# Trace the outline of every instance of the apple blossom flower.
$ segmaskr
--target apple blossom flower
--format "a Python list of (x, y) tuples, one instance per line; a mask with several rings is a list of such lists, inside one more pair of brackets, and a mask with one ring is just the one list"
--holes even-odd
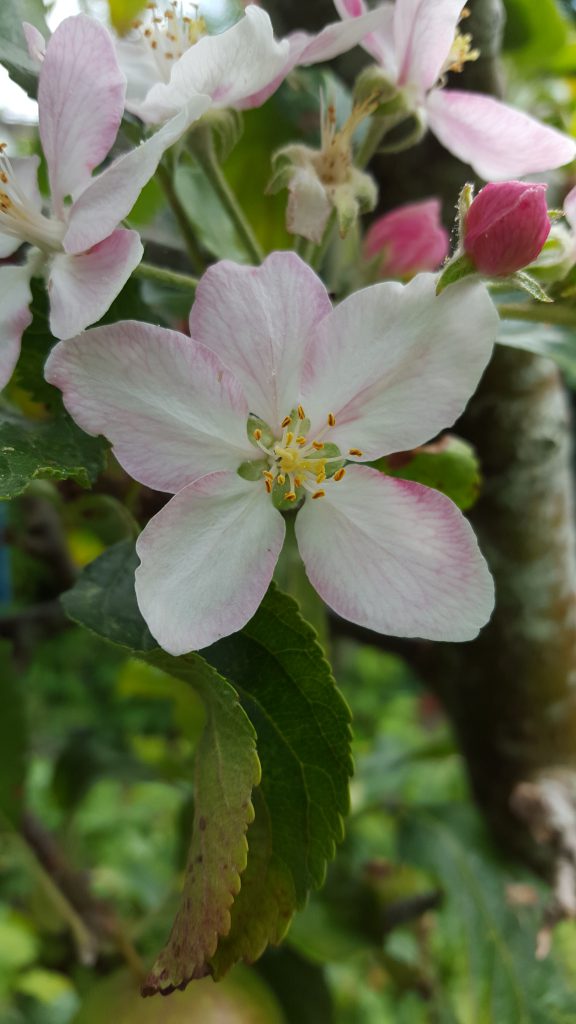
[(134, 23), (135, 30), (132, 36), (118, 43), (119, 58), (128, 78), (128, 109), (147, 123), (158, 124), (175, 115), (185, 103), (198, 93), (210, 96), (215, 109), (260, 106), (276, 89), (297, 64), (312, 64), (331, 59), (356, 45), (364, 35), (382, 22), (384, 16), (382, 11), (368, 13), (356, 24), (337, 23), (327, 26), (315, 36), (302, 32), (295, 33), (280, 42), (275, 39), (269, 14), (254, 4), (247, 5), (243, 16), (233, 25), (217, 35), (208, 35), (206, 22), (198, 13), (198, 5), (175, 0), (148, 3), (145, 15)]
[(42, 56), (38, 35), (28, 34), (41, 58), (38, 93), (40, 139), (47, 164), (51, 195), (51, 213), (46, 216), (36, 181), (38, 157), (8, 160), (3, 143), (0, 147), (0, 259), (13, 255), (24, 242), (32, 247), (25, 264), (0, 268), (0, 388), (8, 382), (18, 358), (23, 332), (30, 322), (30, 277), (45, 273), (50, 302), (50, 329), (57, 338), (71, 337), (101, 318), (140, 261), (143, 251), (138, 233), (117, 226), (130, 211), (142, 187), (153, 174), (165, 149), (179, 138), (196, 116), (200, 116), (209, 104), (208, 97), (196, 97), (178, 117), (137, 148), (120, 157), (95, 178), (91, 171), (105, 159), (115, 139), (124, 110), (125, 84), (108, 31), (95, 20), (82, 14), (64, 20), (52, 35)]
[(463, 248), (477, 272), (489, 277), (506, 277), (529, 265), (540, 253), (549, 234), (551, 225), (546, 204), (546, 184), (515, 181), (488, 183), (472, 201), (465, 217), (463, 228)]
[[(461, 71), (465, 63), (478, 57), (479, 51), (472, 48), (470, 35), (457, 30), (464, 3), (459, 0), (396, 0), (393, 5), (387, 2), (380, 6), (388, 14), (388, 22), (365, 37), (362, 44), (379, 65), (386, 80), (394, 84), (405, 99), (407, 108), (417, 113), (447, 149), (474, 169), (483, 179), (500, 180), (548, 170), (572, 161), (576, 153), (576, 145), (568, 136), (487, 95), (443, 88), (446, 72)], [(353, 20), (365, 16), (367, 9), (364, 0), (333, 0), (342, 19)]]
[(286, 534), (282, 509), (297, 509), (296, 537), (309, 579), (326, 603), (341, 616), (378, 632), (456, 641), (470, 640), (489, 617), (493, 602), (493, 583), (468, 522), (448, 498), (419, 484), (393, 479), (366, 464), (387, 453), (415, 448), (457, 418), (475, 387), (491, 353), (499, 320), (485, 288), (479, 281), (463, 282), (436, 299), (434, 275), (418, 275), (410, 284), (380, 283), (352, 294), (333, 310), (325, 285), (295, 253), (273, 253), (257, 269), (225, 261), (211, 267), (200, 281), (190, 318), (191, 337), (134, 320), (96, 328), (53, 348), (46, 365), (46, 378), (61, 389), (66, 407), (84, 431), (109, 437), (120, 464), (140, 483), (174, 495), (145, 528), (137, 543), (136, 593), (141, 612), (158, 642), (173, 655), (203, 647), (241, 628), (257, 610), (271, 579)]
[(288, 231), (305, 237), (317, 244), (321, 243), (331, 212), (335, 210), (340, 233), (343, 238), (361, 214), (373, 210), (377, 202), (378, 192), (376, 184), (371, 176), (354, 167), (351, 144), (352, 136), (357, 126), (371, 112), (368, 104), (355, 106), (344, 125), (337, 130), (334, 106), (330, 103), (325, 110), (323, 102), (321, 120), (321, 148), (317, 150), (300, 144), (291, 144), (280, 149), (273, 156), (275, 171), (266, 191), (273, 192), (285, 187), (289, 190), (286, 222)]
[(364, 258), (376, 261), (378, 276), (402, 278), (412, 276), (418, 272), (436, 270), (447, 256), (449, 248), (449, 235), (441, 221), (441, 204), (438, 198), (430, 198), (398, 207), (386, 213), (371, 224), (364, 239)]

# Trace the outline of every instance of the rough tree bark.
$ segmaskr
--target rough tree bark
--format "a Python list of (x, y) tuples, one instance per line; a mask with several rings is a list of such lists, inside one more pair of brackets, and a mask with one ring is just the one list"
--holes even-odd
[[(427, 684), (440, 696), (457, 732), (475, 797), (492, 830), (505, 849), (547, 873), (554, 883), (554, 896), (545, 924), (576, 911), (576, 586), (570, 415), (561, 377), (550, 360), (499, 346), (480, 386), (457, 430), (477, 447), (483, 469), (485, 487), (471, 517), (497, 583), (497, 606), (491, 621), (476, 641), (465, 645), (416, 645), (414, 661)], [(441, 194), (450, 208), (455, 203), (458, 185), (474, 176), (428, 135), (422, 144), (404, 155), (375, 160), (373, 167), (380, 181), (383, 207), (423, 195)], [(471, 17), (466, 25), (483, 56), (458, 77), (458, 87), (499, 94), (502, 86), (498, 58), (503, 16), (501, 0), (470, 0)], [(319, 27), (306, 15), (328, 20), (333, 16), (326, 6), (270, 0), (270, 11), (277, 9), (286, 27)], [(540, 946), (543, 953), (548, 940), (546, 929)]]

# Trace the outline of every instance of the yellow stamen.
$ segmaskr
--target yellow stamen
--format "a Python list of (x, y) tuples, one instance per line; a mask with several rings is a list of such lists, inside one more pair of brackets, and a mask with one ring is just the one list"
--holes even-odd
[(292, 442), (294, 439), (294, 435), (292, 432), (288, 432), (286, 436), (286, 445), (289, 446)]
[(281, 424), (281, 428), (285, 428), (291, 424), (291, 418), (290, 416), (286, 416), (283, 420)]
[(262, 431), (258, 428), (256, 428), (253, 432), (253, 437), (258, 441), (261, 439), (262, 435)]
[(270, 494), (272, 490), (272, 483), (270, 480), (266, 479), (265, 481), (265, 485), (267, 493)]
[(352, 448), (350, 449), (349, 450), (349, 454), (353, 456), (360, 457), (362, 457), (363, 453), (360, 449), (356, 448)]
[(324, 470), (323, 470), (317, 474), (316, 479), (316, 483), (320, 484), (324, 482), (326, 478), (326, 474)]
[(262, 471), (264, 478), (268, 480), (273, 482), (274, 477), (272, 472), (265, 470)]
[(299, 404), (297, 408), (298, 417), (302, 420), (306, 419), (305, 418), (305, 412), (301, 404)]
[(313, 448), (318, 451), (322, 450), (324, 448), (324, 444), (323, 443), (316, 440), (315, 439), (312, 443)]
[(293, 491), (289, 491), (291, 492), (287, 492), (284, 496), (285, 500), (290, 501), (295, 501), (297, 496), (295, 492)]
[(346, 472), (345, 468), (340, 468), (334, 475), (334, 480), (338, 482), (339, 481), (344, 477)]
[(284, 474), (279, 474), (277, 477), (277, 483), (281, 486), (283, 486), (285, 482), (285, 478), (286, 479)]
[(301, 447), (305, 445), (306, 445), (307, 441), (306, 437), (305, 437), (301, 435), (296, 437), (296, 443)]
[(336, 424), (336, 419), (334, 414), (333, 413), (329, 413), (327, 419), (328, 425), (333, 428)]
[(312, 499), (315, 500), (325, 496), (325, 491), (323, 490), (318, 490), (312, 494)]
[(294, 479), (295, 486), (298, 488), (302, 486), (302, 478), (295, 476)]

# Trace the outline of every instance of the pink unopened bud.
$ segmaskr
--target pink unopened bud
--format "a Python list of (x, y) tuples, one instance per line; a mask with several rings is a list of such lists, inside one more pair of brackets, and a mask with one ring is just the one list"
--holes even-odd
[(364, 244), (365, 258), (370, 259), (382, 254), (378, 265), (379, 275), (383, 277), (407, 277), (421, 271), (432, 271), (438, 268), (446, 256), (449, 248), (449, 236), (440, 219), (441, 205), (439, 199), (433, 198), (399, 207), (386, 214), (373, 223), (367, 233)]
[(471, 259), (477, 271), (491, 277), (506, 277), (527, 266), (538, 256), (548, 236), (551, 227), (546, 204), (546, 184), (510, 181), (488, 184), (481, 190), (471, 204), (466, 216), (464, 231), (464, 249)]

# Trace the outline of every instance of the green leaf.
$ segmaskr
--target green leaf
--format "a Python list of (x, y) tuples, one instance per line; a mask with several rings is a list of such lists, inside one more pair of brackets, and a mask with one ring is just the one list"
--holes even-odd
[(16, 824), (21, 813), (22, 793), (26, 771), (26, 757), (27, 735), (22, 677), (17, 675), (12, 658), (11, 645), (4, 640), (0, 645), (1, 686), (0, 745), (2, 752), (2, 770), (0, 774), (0, 819), (6, 819)]
[(69, 618), (107, 640), (125, 647), (138, 654), (144, 654), (158, 648), (158, 644), (151, 634), (138, 609), (134, 587), (134, 572), (139, 563), (132, 541), (125, 540), (110, 548), (86, 567), (72, 589), (62, 595), (60, 600)]
[(541, 917), (541, 908), (512, 906), (506, 898), (507, 885), (525, 880), (534, 888), (538, 885), (533, 875), (522, 878), (517, 865), (513, 871), (498, 861), (489, 844), (479, 817), (470, 807), (451, 804), (406, 812), (400, 822), (399, 845), (402, 858), (430, 872), (444, 887), (444, 899), (438, 916), (443, 943), (436, 945), (436, 967), (440, 976), (466, 978), (465, 990), (458, 992), (454, 1007), (459, 1021), (513, 1021), (517, 1024), (548, 1024), (555, 1020), (572, 1020), (571, 1016), (564, 1017), (554, 1011), (576, 1011), (576, 997), (572, 986), (553, 961), (538, 961), (535, 956), (535, 939)]
[(576, 388), (576, 339), (573, 328), (564, 326), (515, 320), (501, 320), (497, 342), (498, 343), (548, 357), (554, 360), (563, 371), (569, 387)]
[(245, 248), (233, 224), (201, 167), (191, 165), (189, 161), (182, 161), (177, 169), (174, 184), (177, 195), (197, 233), (198, 240), (202, 246), (219, 259), (228, 258), (244, 263), (247, 259)]
[[(343, 818), (348, 808), (348, 783), (352, 770), (350, 751), (350, 718), (348, 708), (339, 693), (312, 628), (301, 617), (295, 602), (272, 586), (255, 616), (241, 632), (222, 640), (203, 652), (205, 658), (234, 685), (257, 732), (259, 754), (263, 772), (260, 794), (265, 803), (269, 820), (270, 845), (267, 875), (260, 869), (251, 903), (252, 930), (243, 919), (239, 944), (247, 961), (256, 958), (262, 950), (262, 932), (258, 930), (265, 913), (269, 922), (269, 941), (278, 941), (283, 919), (287, 925), (291, 911), (287, 903), (293, 886), (294, 900), (292, 910), (303, 905), (309, 889), (322, 885), (327, 865), (343, 835)], [(217, 954), (214, 962), (216, 973), (221, 972)], [(258, 838), (260, 851), (263, 843), (261, 832)], [(228, 963), (223, 950), (223, 967)]]
[(168, 993), (192, 980), (206, 976), (210, 971), (208, 961), (216, 950), (220, 936), (230, 931), (230, 908), (240, 888), (240, 875), (246, 867), (248, 848), (245, 832), (254, 815), (250, 792), (260, 781), (260, 768), (256, 751), (256, 733), (239, 703), (234, 689), (198, 655), (192, 654), (176, 659), (159, 650), (145, 657), (148, 663), (190, 684), (203, 699), (206, 710), (206, 724), (196, 752), (194, 824), (181, 903), (167, 944), (143, 983), (142, 994)]
[(553, 0), (541, 0), (535, 5), (532, 0), (505, 0), (506, 18), (503, 45), (504, 51), (523, 65), (527, 65), (531, 72), (553, 68), (556, 59), (568, 42), (569, 20), (563, 16), (559, 4)]
[(6, 67), (12, 79), (24, 88), (31, 96), (35, 97), (37, 89), (38, 68), (35, 62), (30, 58), (21, 25), (25, 20), (36, 26), (44, 35), (48, 34), (45, 20), (42, 0), (2, 0), (0, 7), (0, 63)]
[(417, 482), (437, 490), (448, 496), (460, 509), (465, 510), (473, 506), (478, 497), (481, 484), (480, 466), (474, 449), (469, 443), (451, 435), (447, 435), (438, 442), (400, 455), (381, 458), (373, 465), (379, 470), (394, 477)]
[[(203, 658), (233, 687), (257, 733), (262, 779), (256, 799), (256, 818), (248, 832), (249, 855), (243, 885), (231, 909), (231, 930), (211, 955), (210, 970), (220, 977), (237, 958), (255, 960), (269, 942), (279, 942), (296, 908), (303, 905), (309, 889), (323, 884), (326, 866), (343, 834), (343, 819), (348, 807), (348, 783), (352, 768), (350, 752), (350, 716), (312, 629), (302, 618), (294, 601), (271, 586), (258, 612), (243, 630), (202, 651)], [(74, 588), (61, 598), (68, 615), (104, 638), (131, 648), (151, 663), (176, 676), (203, 661), (198, 656), (176, 659), (153, 649), (154, 642), (139, 613), (134, 592), (133, 571), (137, 561), (130, 542), (123, 542), (105, 553), (84, 571)]]
[(531, 297), (540, 302), (549, 303), (553, 301), (535, 278), (523, 271), (518, 271), (507, 279), (508, 284), (515, 286), (528, 293)]
[(438, 296), (446, 287), (457, 282), (465, 277), (475, 274), (475, 270), (471, 260), (466, 253), (448, 262), (440, 272), (437, 283), (436, 290)]
[(56, 480), (73, 479), (82, 487), (89, 487), (104, 468), (108, 446), (104, 439), (91, 437), (79, 429), (67, 415), (63, 414), (50, 421), (29, 421), (15, 413), (4, 410), (0, 412), (0, 499), (11, 498), (22, 493), (31, 481), (38, 478), (48, 478)]

